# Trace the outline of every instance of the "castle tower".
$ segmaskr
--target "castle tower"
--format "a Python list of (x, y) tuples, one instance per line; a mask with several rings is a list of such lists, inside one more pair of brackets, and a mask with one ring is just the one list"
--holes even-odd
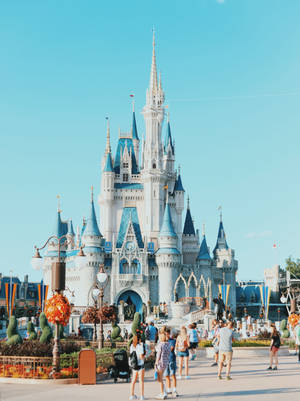
[(164, 162), (163, 164), (164, 170), (165, 170), (169, 173), (174, 173), (175, 154), (175, 150), (171, 133), (170, 123), (168, 119), (166, 134), (164, 142), (164, 154), (163, 158)]
[(199, 239), (197, 234), (196, 234), (190, 210), (190, 202), (188, 197), (186, 216), (185, 220), (182, 238), (182, 244), (183, 264), (194, 264), (198, 255), (199, 245)]
[(171, 216), (171, 212), (169, 202), (167, 201), (165, 209), (163, 221), (159, 236), (159, 249), (156, 254), (156, 259), (158, 268), (159, 280), (159, 301), (169, 304), (172, 302), (173, 289), (175, 281), (177, 277), (177, 269), (180, 263), (181, 257), (180, 253), (177, 247), (177, 242), (178, 238), (174, 228)]

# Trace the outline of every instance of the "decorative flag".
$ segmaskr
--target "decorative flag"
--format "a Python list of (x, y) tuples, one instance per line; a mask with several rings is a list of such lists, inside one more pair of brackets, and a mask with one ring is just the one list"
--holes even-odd
[(6, 304), (8, 317), (10, 317), (13, 311), (14, 305), (15, 295), (16, 293), (17, 283), (12, 284), (12, 293), (10, 293), (10, 283), (5, 283), (5, 290)]
[(275, 242), (273, 245), (273, 248), (277, 248), (277, 244)]
[(267, 286), (261, 285), (258, 287), (260, 287), (261, 301), (265, 311), (265, 317), (267, 320), (268, 316), (269, 306), (271, 293), (271, 289)]
[(227, 307), (229, 295), (231, 285), (230, 284), (224, 285), (219, 285), (219, 293), (221, 294), (222, 298), (223, 301), (226, 307)]
[(130, 94), (130, 97), (134, 97), (134, 94)]

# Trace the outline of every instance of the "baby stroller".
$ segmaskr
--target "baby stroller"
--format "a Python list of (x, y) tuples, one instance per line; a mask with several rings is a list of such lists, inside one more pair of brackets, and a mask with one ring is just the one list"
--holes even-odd
[(115, 383), (117, 382), (118, 378), (123, 379), (124, 379), (128, 382), (129, 382), (131, 373), (128, 362), (128, 358), (126, 350), (120, 349), (122, 350), (118, 350), (113, 354), (115, 365), (110, 367), (109, 371), (111, 378), (113, 378)]

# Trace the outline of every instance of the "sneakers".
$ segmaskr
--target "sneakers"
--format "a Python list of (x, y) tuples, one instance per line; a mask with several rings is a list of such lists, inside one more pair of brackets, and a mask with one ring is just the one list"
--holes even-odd
[(190, 360), (193, 361), (196, 359), (196, 354), (195, 354), (191, 356)]
[(215, 362), (211, 364), (211, 367), (219, 365), (216, 363), (218, 362)]
[(274, 370), (278, 370), (277, 366), (276, 366), (272, 369)]
[(129, 400), (136, 400), (137, 398), (137, 396), (135, 395), (131, 395), (129, 398)]
[(158, 395), (154, 398), (160, 400), (165, 400), (167, 398), (167, 394), (162, 394), (162, 393)]
[(143, 397), (142, 395), (140, 398), (141, 401), (144, 401), (145, 399), (144, 395)]
[(272, 367), (270, 366), (266, 369), (268, 370), (272, 370)]
[(166, 391), (168, 396), (168, 394), (172, 394), (172, 391), (169, 387)]
[(174, 390), (172, 394), (174, 398), (176, 397), (180, 397), (179, 396), (176, 390)]
[(180, 375), (176, 377), (178, 379), (176, 380), (181, 380), (182, 379), (182, 375), (181, 377)]
[(226, 376), (226, 380), (231, 380), (233, 379), (229, 376)]
[(220, 375), (218, 375), (218, 379), (221, 380), (222, 380), (222, 376)]
[(190, 376), (185, 376), (186, 381), (187, 380), (190, 379)]

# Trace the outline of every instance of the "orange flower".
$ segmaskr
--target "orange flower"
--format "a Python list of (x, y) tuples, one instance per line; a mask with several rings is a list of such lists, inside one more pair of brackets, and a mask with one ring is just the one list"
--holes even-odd
[(48, 320), (50, 322), (55, 324), (56, 323), (66, 326), (68, 323), (70, 317), (71, 311), (71, 309), (70, 304), (68, 300), (64, 295), (60, 294), (55, 294), (46, 302), (45, 309), (45, 313)]

